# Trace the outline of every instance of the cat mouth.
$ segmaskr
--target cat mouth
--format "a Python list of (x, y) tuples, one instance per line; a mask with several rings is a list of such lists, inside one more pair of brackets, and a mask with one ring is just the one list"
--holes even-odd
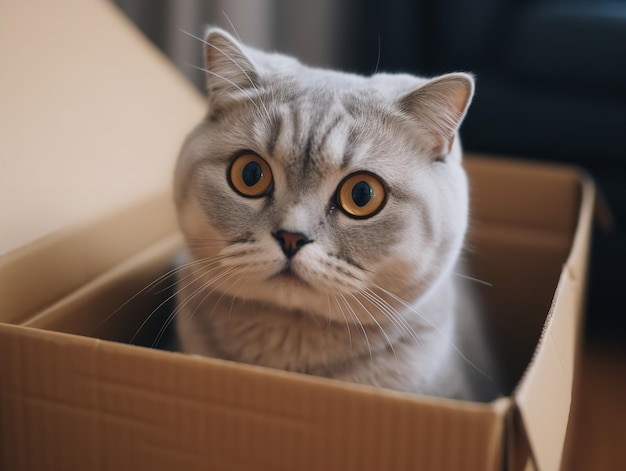
[(276, 274), (270, 277), (271, 280), (281, 282), (290, 285), (302, 286), (310, 288), (312, 286), (297, 274), (287, 265), (285, 268)]

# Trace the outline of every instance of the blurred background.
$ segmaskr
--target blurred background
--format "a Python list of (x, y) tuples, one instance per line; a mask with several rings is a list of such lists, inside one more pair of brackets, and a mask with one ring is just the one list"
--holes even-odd
[(614, 217), (613, 229), (595, 228), (591, 267), (587, 333), (611, 338), (626, 345), (626, 0), (411, 0), (313, 0), (114, 0), (140, 28), (160, 48), (201, 91), (205, 77), (196, 67), (202, 66), (202, 43), (190, 35), (202, 37), (205, 25), (220, 25), (255, 47), (292, 54), (307, 64), (367, 74), (377, 71), (400, 71), (428, 76), (451, 71), (472, 71), (477, 77), (477, 94), (460, 132), (466, 151), (580, 165), (594, 176)]
[(452, 71), (472, 71), (477, 77), (477, 93), (461, 131), (465, 150), (472, 152), (578, 165), (593, 176), (613, 217), (612, 229), (597, 224), (593, 235), (584, 348), (569, 433), (570, 452), (565, 454), (564, 470), (626, 470), (626, 316), (626, 0), (315, 0), (184, 0), (114, 0), (157, 46), (170, 56), (183, 73), (202, 91), (204, 78), (195, 67), (202, 66), (201, 42), (189, 34), (202, 37), (207, 23), (222, 26), (252, 46), (291, 54), (308, 64), (364, 74), (400, 71), (429, 76)]

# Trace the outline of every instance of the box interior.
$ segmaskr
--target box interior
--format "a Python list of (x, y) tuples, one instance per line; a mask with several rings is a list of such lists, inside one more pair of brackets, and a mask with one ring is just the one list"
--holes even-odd
[[(511, 393), (528, 365), (542, 331), (564, 263), (570, 250), (576, 221), (580, 188), (575, 177), (549, 167), (528, 169), (522, 164), (501, 163), (497, 160), (469, 157), (466, 164), (472, 187), (473, 209), (472, 222), (465, 253), (469, 270), (466, 281), (480, 295), (506, 382), (507, 394)], [(135, 213), (153, 205), (153, 214), (160, 214), (153, 227), (142, 227), (149, 232), (166, 234), (52, 306), (23, 321), (22, 325), (151, 347), (155, 347), (160, 341), (172, 310), (172, 298), (174, 291), (173, 258), (183, 245), (182, 238), (177, 231), (171, 205), (167, 204), (168, 193), (164, 192), (149, 202), (144, 202), (137, 208), (115, 216), (108, 224), (118, 226), (126, 231), (135, 224), (134, 230), (141, 231), (142, 225), (135, 221)]]
[[(570, 314), (579, 311), (581, 280), (568, 281), (586, 266), (584, 254), (576, 254), (577, 267), (563, 268), (588, 233), (589, 214), (582, 214), (583, 184), (576, 170), (468, 155), (466, 162), (473, 194), (473, 220), (466, 253), (470, 276), (482, 281), (466, 280), (484, 295), (484, 308), (495, 336), (500, 363), (504, 365), (509, 396), (484, 404), (423, 397), (153, 349), (172, 308), (167, 308), (174, 284), (168, 274), (183, 240), (176, 227), (169, 189), (80, 228), (75, 234), (93, 234), (87, 245), (106, 233), (111, 259), (109, 268), (99, 272), (93, 267), (76, 273), (65, 280), (67, 293), (47, 307), (22, 316), (14, 325), (0, 325), (0, 355), (10, 360), (5, 364), (7, 421), (22, 427), (27, 415), (40, 433), (26, 436), (29, 442), (54, 443), (55, 462), (74, 461), (78, 470), (91, 460), (107, 459), (122, 469), (132, 469), (132, 461), (116, 460), (124, 452), (141, 466), (189, 462), (189, 469), (203, 469), (209, 461), (220, 469), (258, 469), (255, 463), (264, 462), (273, 469), (291, 469), (305, 458), (311, 469), (381, 469), (379, 465), (399, 460), (398, 469), (428, 469), (435, 462), (438, 469), (459, 469), (463, 463), (473, 463), (468, 469), (498, 470), (504, 457), (510, 469), (526, 469), (530, 458), (549, 466), (559, 462), (568, 414), (573, 356), (568, 345), (576, 339), (569, 333), (576, 325), (546, 328), (546, 313), (553, 313), (555, 298)], [(24, 249), (13, 254), (1, 273), (8, 279), (37, 267), (36, 283), (44, 283), (63, 267), (64, 260), (42, 265), (39, 250)], [(56, 436), (55, 428), (66, 421), (65, 407), (79, 407), (84, 415), (69, 432)], [(359, 423), (365, 427), (401, 424), (405, 428), (388, 430), (391, 442), (377, 440), (377, 432), (360, 431)], [(210, 449), (179, 439), (194, 432), (216, 439)], [(11, 462), (24, 458), (15, 439), (5, 435), (3, 442)], [(85, 456), (72, 454), (59, 440), (85, 441)], [(68, 244), (68, 238), (58, 237), (44, 244), (47, 255)], [(394, 441), (408, 438), (429, 447), (429, 453), (416, 453), (411, 445)], [(242, 448), (239, 436), (264, 443), (262, 447)], [(359, 442), (368, 443), (368, 454), (348, 439), (359, 429)], [(561, 366), (553, 363), (564, 351), (571, 359)], [(546, 418), (546, 406), (558, 404), (554, 417)], [(293, 450), (276, 455), (286, 442), (294, 442)], [(566, 348), (551, 350), (561, 334)], [(323, 405), (322, 418), (308, 414)], [(555, 297), (555, 289), (576, 290)], [(451, 461), (447, 446), (459, 451)], [(231, 434), (220, 434), (225, 425), (232, 428)], [(562, 315), (554, 317), (559, 323), (570, 322)], [(549, 330), (552, 338), (536, 343)], [(84, 436), (85, 426), (93, 430), (92, 436)], [(546, 380), (559, 382), (542, 387)], [(157, 425), (153, 416), (164, 416)], [(584, 218), (586, 227), (576, 226)], [(587, 213), (590, 199), (584, 198)]]

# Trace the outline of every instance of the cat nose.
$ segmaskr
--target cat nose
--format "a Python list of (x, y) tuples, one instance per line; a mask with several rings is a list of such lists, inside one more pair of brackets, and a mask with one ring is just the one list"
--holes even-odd
[(305, 245), (313, 241), (301, 233), (296, 233), (283, 230), (279, 230), (272, 234), (272, 235), (278, 242), (283, 252), (287, 258), (291, 258)]

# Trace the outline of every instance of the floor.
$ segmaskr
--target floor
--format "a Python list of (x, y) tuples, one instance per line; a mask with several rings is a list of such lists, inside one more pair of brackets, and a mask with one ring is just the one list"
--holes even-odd
[(574, 425), (568, 455), (564, 465), (564, 471), (626, 471), (626, 339), (607, 336), (596, 336), (586, 340), (583, 350), (583, 358), (581, 372), (579, 379), (579, 393), (575, 400), (573, 415)]

